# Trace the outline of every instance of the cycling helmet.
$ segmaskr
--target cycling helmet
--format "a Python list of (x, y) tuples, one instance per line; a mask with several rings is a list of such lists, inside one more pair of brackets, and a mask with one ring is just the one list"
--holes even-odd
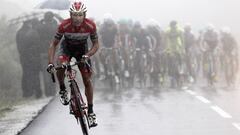
[(69, 11), (71, 13), (86, 13), (87, 11), (87, 9), (84, 3), (80, 1), (74, 1), (76, 2), (72, 2), (70, 6)]
[(222, 33), (227, 34), (231, 34), (231, 29), (228, 27), (223, 27), (221, 30)]
[(156, 30), (160, 30), (161, 29), (161, 25), (160, 24), (157, 20), (153, 19), (149, 19), (147, 23), (147, 27), (145, 28), (148, 28), (150, 30), (151, 29)]
[(114, 22), (113, 19), (113, 17), (111, 13), (105, 13), (103, 17), (103, 22), (106, 23), (110, 23)]
[(186, 23), (184, 27), (184, 30), (187, 31), (191, 31), (191, 24), (190, 23)]
[(137, 20), (134, 24), (134, 28), (141, 28), (142, 26), (140, 22), (138, 21)]
[(208, 23), (206, 29), (209, 31), (214, 31), (215, 30), (215, 26), (213, 24), (209, 23), (209, 25)]
[(128, 24), (128, 20), (126, 19), (120, 19), (118, 22), (119, 25), (124, 25)]
[(170, 22), (170, 26), (173, 27), (175, 27), (177, 25), (177, 21), (173, 20)]
[(160, 27), (160, 25), (158, 21), (154, 19), (149, 19), (147, 23), (148, 26), (155, 27)]

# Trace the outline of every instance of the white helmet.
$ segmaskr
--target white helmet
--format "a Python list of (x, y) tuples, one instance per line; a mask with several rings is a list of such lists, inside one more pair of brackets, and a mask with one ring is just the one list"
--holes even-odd
[(208, 23), (206, 29), (209, 31), (214, 31), (215, 30), (215, 26), (213, 24), (209, 23), (209, 25)]
[(161, 27), (160, 23), (156, 20), (151, 18), (151, 19), (148, 20), (147, 25), (148, 28), (155, 28), (160, 29)]
[(151, 18), (151, 19), (148, 20), (147, 25), (152, 26), (160, 26), (159, 22), (156, 20)]
[(84, 3), (80, 1), (75, 1), (71, 3), (69, 10), (70, 13), (86, 13), (87, 11), (87, 9)]
[(103, 17), (103, 21), (106, 22), (112, 22), (113, 21), (113, 17), (111, 13), (105, 13)]
[(227, 34), (231, 34), (231, 29), (228, 27), (223, 27), (221, 30), (221, 32)]

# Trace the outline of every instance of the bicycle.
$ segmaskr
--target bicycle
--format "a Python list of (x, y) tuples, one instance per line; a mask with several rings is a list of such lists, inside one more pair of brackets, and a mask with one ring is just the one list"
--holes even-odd
[(214, 58), (214, 54), (212, 52), (208, 51), (209, 52), (206, 52), (204, 63), (203, 65), (204, 69), (205, 76), (207, 79), (207, 81), (209, 86), (213, 86), (216, 78), (215, 79), (216, 75), (215, 67)]
[(103, 62), (104, 66), (104, 70), (106, 78), (107, 83), (108, 82), (111, 89), (116, 90), (119, 83), (120, 83), (118, 71), (118, 65), (117, 61), (118, 61), (116, 57), (117, 56), (116, 54), (117, 52), (116, 48), (103, 48), (102, 51), (102, 55), (104, 59)]
[(136, 47), (135, 51), (134, 60), (135, 74), (135, 78), (139, 80), (136, 81), (138, 81), (140, 88), (142, 88), (146, 87), (147, 79), (147, 73), (146, 73), (147, 71), (146, 70), (148, 65), (147, 60), (147, 55), (143, 49), (138, 47)]
[(237, 65), (237, 60), (235, 58), (238, 56), (235, 54), (233, 53), (235, 52), (229, 53), (226, 52), (223, 57), (224, 70), (224, 74), (227, 85), (228, 86), (230, 86), (234, 84), (236, 77), (236, 70), (238, 66)]
[[(60, 67), (55, 67), (55, 71), (58, 70), (65, 69), (65, 76), (67, 76), (70, 88), (70, 98), (69, 102), (70, 114), (73, 114), (76, 118), (78, 125), (80, 121), (80, 123), (83, 134), (84, 135), (89, 135), (89, 131), (90, 127), (89, 119), (87, 113), (87, 105), (84, 101), (81, 93), (77, 83), (75, 80), (77, 71), (71, 68), (82, 63), (90, 68), (90, 66), (87, 60), (83, 60), (85, 61), (80, 61), (72, 63), (71, 62), (65, 65), (59, 66)], [(55, 79), (54, 72), (51, 73), (52, 79), (52, 80), (55, 84)]]
[(176, 52), (170, 53), (167, 52), (168, 64), (168, 72), (170, 79), (170, 84), (172, 88), (180, 88), (182, 87), (184, 83), (184, 78), (183, 78), (184, 73), (184, 69), (183, 68), (184, 64), (182, 58), (184, 56), (181, 56), (182, 54)]

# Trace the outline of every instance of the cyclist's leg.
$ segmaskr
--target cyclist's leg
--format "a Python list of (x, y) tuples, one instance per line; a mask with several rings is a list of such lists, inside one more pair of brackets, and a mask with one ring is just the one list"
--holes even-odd
[[(69, 52), (67, 48), (66, 47), (66, 43), (67, 42), (63, 41), (60, 46), (60, 49), (58, 55), (57, 61), (57, 65), (60, 66), (65, 63), (65, 64), (69, 62), (71, 59), (70, 53)], [(58, 70), (56, 73), (57, 77), (59, 83), (60, 91), (63, 90), (67, 89), (65, 87), (64, 80), (65, 76), (64, 74), (65, 70), (63, 68), (62, 70)]]
[[(60, 90), (64, 87), (65, 87), (64, 80), (65, 75), (64, 74), (65, 70), (63, 69), (59, 69), (61, 70), (57, 70), (56, 74), (58, 79)], [(66, 55), (61, 55), (58, 57), (57, 64), (59, 66), (60, 66), (65, 63), (68, 63), (70, 59), (71, 58)]]
[(81, 64), (79, 67), (82, 77), (85, 88), (85, 94), (87, 98), (88, 106), (88, 115), (90, 127), (94, 127), (97, 126), (96, 115), (93, 111), (93, 88), (91, 79), (92, 75), (92, 73), (90, 69), (86, 67), (82, 67)]
[(212, 60), (213, 64), (213, 73), (215, 77), (217, 74), (217, 58), (218, 56), (215, 52), (215, 50), (211, 52), (211, 56), (213, 61)]
[(201, 62), (202, 67), (202, 71), (204, 79), (205, 78), (207, 78), (207, 72), (208, 68), (207, 70), (208, 66), (208, 62), (207, 64), (208, 60), (208, 54), (210, 53), (204, 52), (203, 51), (202, 60), (202, 64)]
[(236, 56), (232, 55), (229, 55), (228, 57), (230, 61), (230, 65), (229, 63), (230, 69), (230, 75), (231, 83), (234, 84), (236, 77), (236, 73), (237, 73), (235, 69), (236, 69), (235, 57), (234, 59), (234, 57)]
[(238, 73), (239, 63), (239, 56), (237, 51), (236, 53), (233, 57), (234, 67), (234, 72), (237, 73)]
[(99, 52), (99, 61), (102, 65), (103, 67), (102, 68), (104, 69), (100, 70), (100, 76), (99, 80), (101, 80), (105, 79), (106, 75), (106, 66), (105, 61), (106, 55), (105, 57), (106, 52), (105, 54), (106, 50), (105, 51), (103, 47)]
[[(68, 105), (68, 100), (66, 88), (64, 83), (65, 73), (64, 75), (65, 70), (63, 69), (59, 70), (56, 73), (59, 84), (59, 88), (60, 88), (59, 94), (61, 95), (61, 101), (63, 105)], [(71, 58), (67, 55), (62, 53), (63, 54), (60, 54), (57, 61), (57, 65), (59, 66), (65, 63), (68, 63)]]
[(91, 70), (84, 66), (80, 65), (79, 67), (82, 77), (85, 88), (85, 94), (87, 98), (88, 105), (90, 105), (89, 108), (89, 113), (92, 113), (93, 111), (92, 107), (93, 103), (93, 88), (91, 79), (92, 75), (92, 74)]
[[(58, 81), (59, 83), (59, 90), (60, 88), (59, 93), (61, 96), (61, 101), (63, 105), (68, 105), (69, 101), (68, 99), (66, 87), (64, 83), (65, 74), (64, 76), (64, 74), (65, 70), (64, 69), (60, 70), (59, 70), (56, 72)], [(59, 56), (58, 61), (57, 60), (58, 65), (68, 62), (68, 57), (63, 56)]]
[(175, 87), (174, 84), (175, 86), (174, 81), (174, 72), (173, 67), (174, 69), (173, 62), (174, 64), (173, 55), (172, 54), (168, 54), (167, 59), (168, 59), (167, 63), (168, 67), (167, 65), (168, 70), (166, 71), (168, 71), (168, 75), (170, 80), (170, 87), (173, 88)]

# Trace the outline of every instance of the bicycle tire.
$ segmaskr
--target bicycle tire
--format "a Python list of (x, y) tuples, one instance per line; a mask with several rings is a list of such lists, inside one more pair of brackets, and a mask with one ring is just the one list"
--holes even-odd
[(89, 135), (89, 124), (88, 126), (89, 121), (88, 123), (88, 118), (86, 114), (85, 113), (82, 117), (78, 117), (80, 124), (83, 134), (84, 135)]
[(225, 72), (224, 70), (225, 74), (225, 79), (227, 83), (228, 87), (229, 86), (233, 83), (234, 77), (233, 69), (234, 71), (233, 67), (233, 63), (230, 59), (229, 56), (226, 56), (224, 60), (225, 60)]
[(71, 93), (75, 95), (79, 94), (80, 97), (75, 100), (76, 101), (75, 105), (77, 106), (77, 111), (78, 109), (79, 113), (73, 112), (76, 114), (74, 114), (77, 119), (79, 120), (80, 124), (83, 134), (84, 135), (89, 135), (89, 124), (87, 115), (84, 111), (84, 110), (81, 105), (83, 104), (82, 97), (78, 86), (76, 82), (77, 81), (72, 80), (71, 82), (71, 86), (70, 86), (74, 93)]
[(213, 58), (212, 57), (214, 56), (210, 56), (211, 58), (209, 60), (209, 82), (212, 87), (214, 84), (214, 76), (212, 75), (214, 72), (214, 67)]

